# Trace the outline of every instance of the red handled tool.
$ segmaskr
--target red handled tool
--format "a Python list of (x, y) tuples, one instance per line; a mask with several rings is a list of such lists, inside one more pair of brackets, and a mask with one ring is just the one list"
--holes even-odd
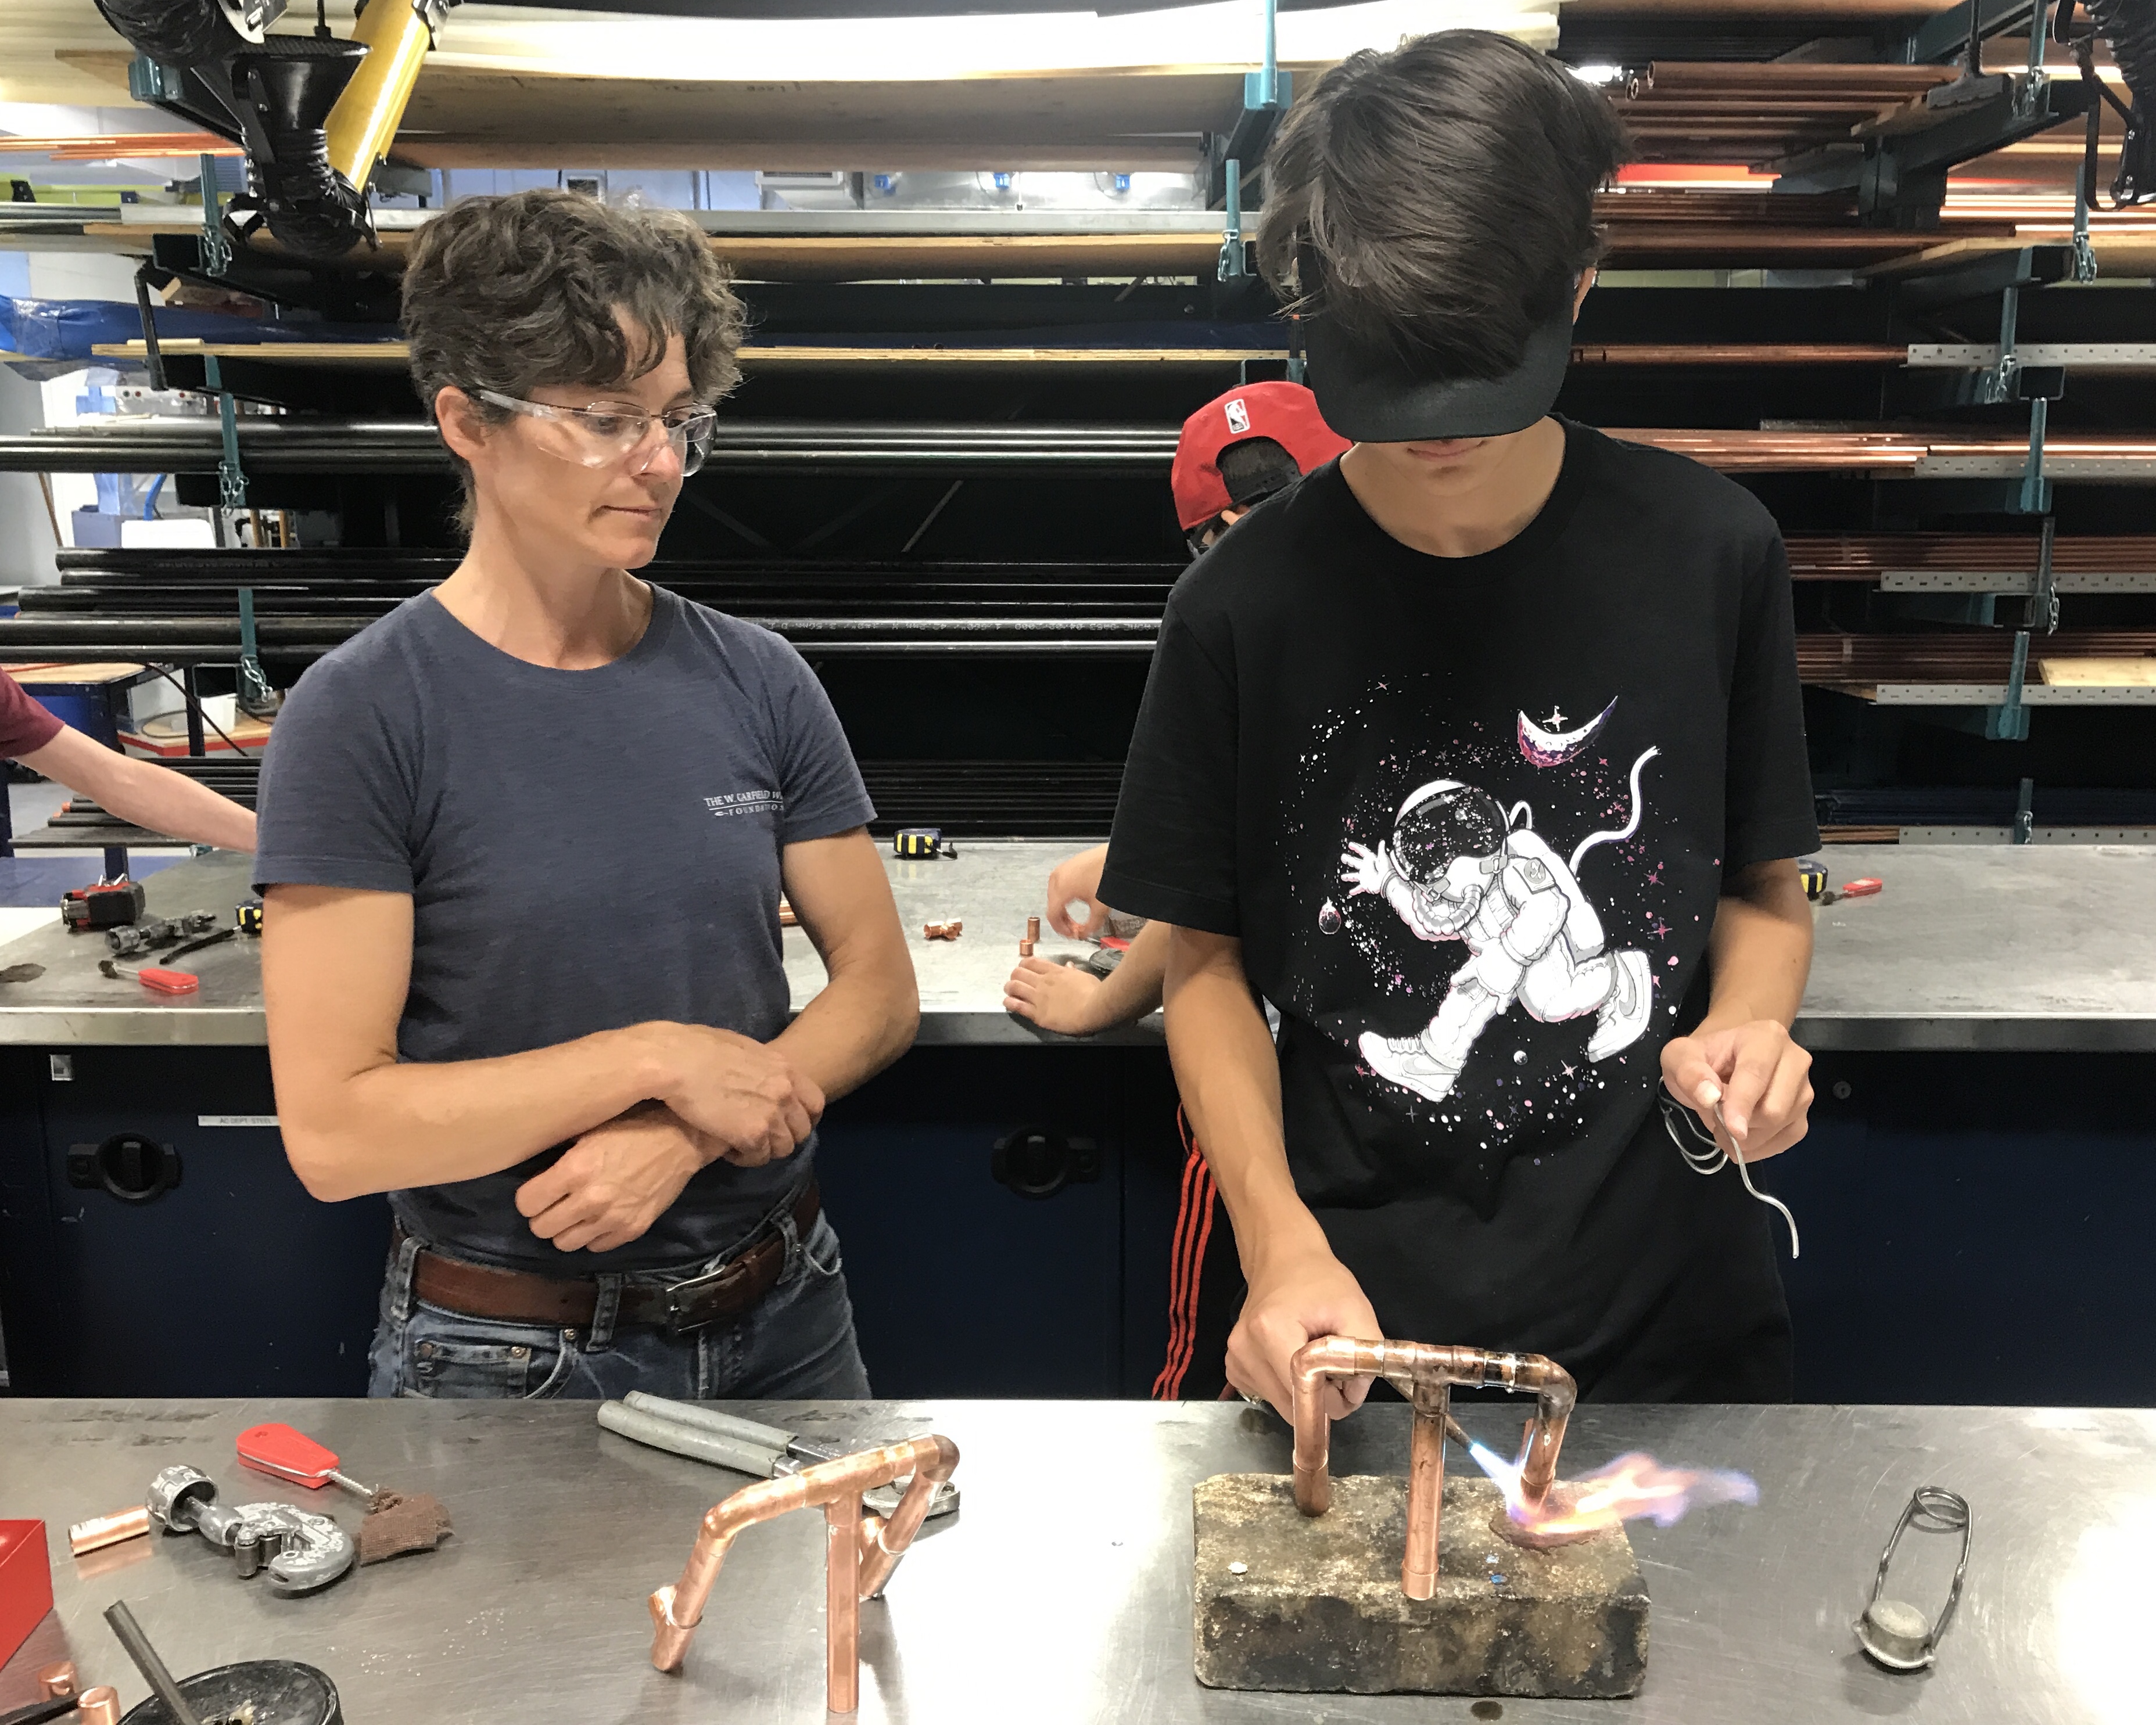
[(157, 967), (131, 967), (118, 965), (111, 960), (100, 960), (99, 968), (105, 975), (116, 979), (131, 978), (154, 992), (172, 996), (192, 995), (199, 992), (200, 979), (197, 974)]
[(287, 1424), (273, 1423), (259, 1426), (243, 1432), (237, 1440), (237, 1456), (242, 1465), (313, 1490), (332, 1482), (369, 1501), (377, 1495), (377, 1488), (360, 1483), (337, 1470), (338, 1456)]
[(1840, 897), (1857, 897), (1875, 895), (1883, 889), (1883, 882), (1876, 878), (1865, 877), (1846, 882), (1840, 890)]

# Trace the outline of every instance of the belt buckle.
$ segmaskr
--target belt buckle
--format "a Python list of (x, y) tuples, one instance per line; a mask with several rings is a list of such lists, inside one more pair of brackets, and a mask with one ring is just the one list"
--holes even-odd
[(718, 1314), (715, 1312), (699, 1317), (689, 1310), (703, 1293), (721, 1292), (721, 1285), (737, 1277), (742, 1262), (738, 1257), (711, 1272), (667, 1286), (664, 1331), (670, 1339), (676, 1339), (696, 1333), (717, 1321)]

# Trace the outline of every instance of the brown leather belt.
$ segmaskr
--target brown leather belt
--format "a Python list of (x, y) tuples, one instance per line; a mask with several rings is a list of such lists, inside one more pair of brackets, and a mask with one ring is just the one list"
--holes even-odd
[[(413, 1291), (424, 1303), (466, 1316), (507, 1322), (589, 1328), (597, 1309), (600, 1286), (595, 1280), (561, 1278), (485, 1266), (423, 1248), (413, 1261)], [(619, 1325), (655, 1325), (676, 1336), (742, 1317), (760, 1303), (778, 1281), (787, 1257), (783, 1236), (769, 1232), (711, 1273), (666, 1285), (629, 1282), (622, 1286), (615, 1321)], [(793, 1206), (792, 1216), (797, 1236), (805, 1236), (821, 1212), (819, 1189), (813, 1180)]]

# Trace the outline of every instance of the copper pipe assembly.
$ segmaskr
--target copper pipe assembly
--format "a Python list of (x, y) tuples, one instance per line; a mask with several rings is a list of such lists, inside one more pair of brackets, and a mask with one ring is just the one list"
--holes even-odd
[[(879, 1596), (925, 1518), (936, 1488), (951, 1477), (960, 1456), (949, 1439), (932, 1435), (855, 1454), (744, 1487), (707, 1512), (680, 1581), (656, 1590), (648, 1601), (655, 1629), (651, 1661), (661, 1671), (679, 1671), (728, 1548), (744, 1528), (802, 1508), (823, 1506), (827, 1521), (827, 1707), (831, 1712), (852, 1713), (859, 1705), (859, 1603)], [(862, 1514), (861, 1494), (911, 1475), (911, 1482), (889, 1521)]]
[(924, 923), (924, 938), (928, 940), (957, 940), (963, 933), (963, 921), (959, 919), (943, 920)]
[(1330, 1507), (1329, 1452), (1330, 1419), (1320, 1405), (1319, 1388), (1327, 1379), (1364, 1375), (1383, 1377), (1408, 1398), (1414, 1410), (1402, 1591), (1409, 1599), (1428, 1600), (1435, 1591), (1443, 1487), (1443, 1452), (1451, 1385), (1495, 1385), (1535, 1394), (1538, 1402), (1521, 1458), (1521, 1493), (1529, 1507), (1540, 1507), (1555, 1480), (1558, 1456), (1577, 1391), (1570, 1374), (1547, 1357), (1390, 1340), (1367, 1341), (1333, 1336), (1313, 1339), (1297, 1352), (1291, 1364), (1294, 1432), (1293, 1475), (1296, 1504), (1306, 1516), (1322, 1515)]

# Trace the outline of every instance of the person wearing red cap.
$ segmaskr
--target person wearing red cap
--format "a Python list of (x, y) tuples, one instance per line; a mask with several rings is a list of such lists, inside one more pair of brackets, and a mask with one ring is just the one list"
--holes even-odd
[[(1179, 521), (1194, 557), (1201, 555), (1241, 518), (1352, 447), (1324, 422), (1311, 391), (1298, 383), (1269, 380), (1246, 385), (1220, 396), (1190, 416), (1181, 429), (1170, 481)], [(1036, 957), (1022, 960), (1006, 982), (1005, 1009), (1051, 1031), (1091, 1035), (1144, 1017), (1160, 1006), (1166, 958), (1168, 927), (1113, 918), (1097, 894), (1108, 848), (1104, 843), (1065, 859), (1050, 875), (1046, 914), (1051, 927), (1067, 938), (1091, 939), (1108, 932), (1136, 935), (1122, 959), (1104, 979), (1091, 969)]]

